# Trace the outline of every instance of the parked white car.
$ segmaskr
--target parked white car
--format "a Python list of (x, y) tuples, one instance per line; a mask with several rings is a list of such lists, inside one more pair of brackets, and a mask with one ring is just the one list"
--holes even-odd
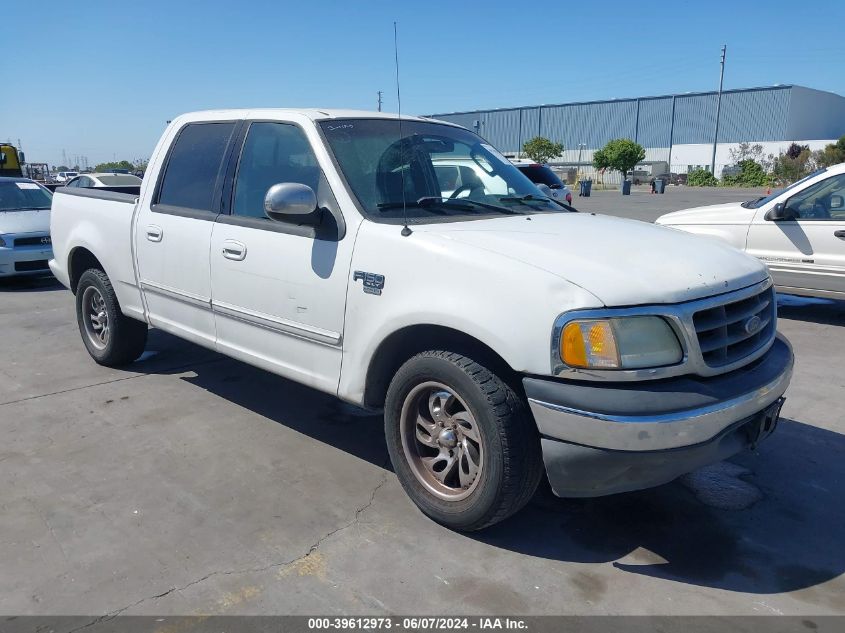
[(139, 187), (143, 179), (131, 174), (111, 173), (90, 173), (77, 176), (68, 182), (65, 186), (73, 188), (96, 188), (119, 187)]
[(55, 181), (58, 183), (64, 183), (68, 182), (74, 178), (79, 175), (78, 172), (72, 171), (64, 171), (62, 172), (58, 172), (55, 176)]
[(51, 240), (49, 231), (52, 194), (48, 189), (29, 179), (21, 178), (0, 177), (0, 277), (49, 273), (48, 261), (52, 256)]
[(139, 195), (92, 189), (58, 188), (52, 221), (55, 255), (50, 268), (75, 295), (79, 330), (89, 354), (98, 363), (114, 366), (132, 362), (143, 353), (149, 325), (359, 405), (384, 412), (386, 442), (399, 482), (422, 511), (449, 527), (472, 531), (504, 519), (529, 501), (544, 472), (558, 496), (598, 496), (657, 485), (756, 444), (774, 431), (794, 363), (789, 343), (777, 334), (772, 283), (763, 263), (728, 246), (645, 223), (571, 212), (546, 197), (512, 164), (475, 134), (456, 125), (418, 118), (397, 116), (371, 112), (269, 109), (212, 111), (179, 116), (170, 124), (154, 152)]
[(781, 292), (801, 295), (845, 299), (845, 163), (817, 171), (786, 189), (755, 200), (694, 208), (667, 214), (658, 218), (657, 223), (697, 234), (720, 239), (766, 262), (777, 287)]

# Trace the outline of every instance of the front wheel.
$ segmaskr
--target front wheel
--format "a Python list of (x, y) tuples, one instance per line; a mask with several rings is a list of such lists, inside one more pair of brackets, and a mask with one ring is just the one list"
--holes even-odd
[(99, 364), (113, 367), (131, 363), (143, 353), (146, 342), (148, 329), (146, 324), (126, 316), (122, 313), (115, 292), (107, 275), (100, 269), (89, 269), (82, 274), (76, 292), (76, 304), (78, 324), (83, 342), (91, 357)]
[(460, 530), (478, 530), (503, 520), (523, 507), (533, 495), (543, 473), (538, 432), (522, 400), (508, 384), (482, 365), (462, 355), (446, 351), (428, 351), (413, 357), (400, 368), (389, 386), (385, 407), (385, 428), (389, 453), (400, 483), (417, 506), (426, 514), (443, 525)]

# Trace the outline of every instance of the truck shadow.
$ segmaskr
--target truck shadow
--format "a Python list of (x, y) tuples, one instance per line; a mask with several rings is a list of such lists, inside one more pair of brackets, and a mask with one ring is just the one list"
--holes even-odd
[(64, 287), (51, 275), (35, 276), (14, 277), (0, 278), (0, 293), (5, 292), (12, 292), (16, 293), (64, 290)]
[(613, 563), (618, 570), (641, 575), (739, 592), (769, 594), (813, 588), (813, 603), (839, 604), (842, 589), (815, 587), (845, 573), (845, 487), (845, 463), (842, 459), (845, 435), (791, 420), (783, 420), (777, 432), (754, 453), (748, 452), (655, 489), (593, 499), (561, 500), (542, 489), (529, 507), (508, 521), (472, 537), (501, 548), (543, 558), (586, 563)]
[[(731, 460), (654, 489), (594, 499), (560, 500), (542, 488), (527, 507), (505, 522), (478, 533), (455, 535), (524, 555), (563, 562), (612, 563), (620, 571), (695, 585), (749, 593), (765, 594), (804, 590), (812, 593), (812, 603), (841, 609), (841, 587), (818, 587), (845, 572), (845, 435), (792, 420), (783, 420), (777, 432), (754, 453), (746, 452)], [(386, 470), (390, 468), (383, 436), (382, 416), (343, 403), (332, 397), (239, 362), (218, 355), (194, 366), (171, 363), (174, 352), (183, 358), (188, 350), (177, 351), (184, 343), (158, 331), (152, 331), (151, 346), (162, 351), (156, 361), (136, 362), (136, 370), (158, 373), (196, 373), (181, 379), (275, 422)]]

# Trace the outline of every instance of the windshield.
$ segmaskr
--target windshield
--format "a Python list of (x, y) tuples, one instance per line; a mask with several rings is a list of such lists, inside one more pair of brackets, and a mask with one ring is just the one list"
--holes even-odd
[(524, 174), (533, 182), (539, 184), (544, 184), (548, 186), (552, 189), (561, 189), (565, 186), (562, 181), (549, 167), (538, 164), (532, 164), (528, 165), (518, 165), (518, 169)]
[(7, 181), (0, 181), (0, 212), (37, 209), (47, 209), (51, 208), (52, 195), (47, 189), (33, 182)]
[(324, 121), (320, 125), (338, 164), (365, 214), (374, 221), (397, 223), (402, 221), (404, 205), (410, 222), (423, 223), (446, 217), (545, 212), (565, 212), (561, 207), (544, 196), (533, 184), (496, 150), (476, 135), (464, 129), (442, 124), (403, 120), (400, 140), (398, 119), (348, 119)]
[(98, 180), (105, 186), (137, 186), (141, 184), (141, 179), (133, 175), (125, 174), (117, 174), (113, 175), (105, 175), (97, 176)]
[(769, 195), (745, 202), (740, 205), (745, 208), (754, 209), (759, 208), (767, 204), (784, 193), (793, 189), (804, 182), (825, 172), (827, 168), (822, 168), (812, 173), (797, 181), (788, 187), (784, 189), (774, 191)]

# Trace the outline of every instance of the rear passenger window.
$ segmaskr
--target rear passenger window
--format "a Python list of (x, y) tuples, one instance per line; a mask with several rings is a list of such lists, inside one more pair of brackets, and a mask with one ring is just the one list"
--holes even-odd
[(233, 215), (267, 219), (264, 212), (264, 198), (269, 188), (278, 183), (294, 183), (305, 184), (317, 192), (321, 174), (319, 166), (307, 139), (301, 129), (291, 124), (267, 122), (255, 122), (250, 125), (241, 156), (235, 187)]
[(232, 121), (223, 123), (200, 123), (187, 125), (179, 134), (172, 148), (159, 193), (157, 202), (161, 204), (209, 212), (215, 210), (214, 195), (225, 152), (236, 122)]

